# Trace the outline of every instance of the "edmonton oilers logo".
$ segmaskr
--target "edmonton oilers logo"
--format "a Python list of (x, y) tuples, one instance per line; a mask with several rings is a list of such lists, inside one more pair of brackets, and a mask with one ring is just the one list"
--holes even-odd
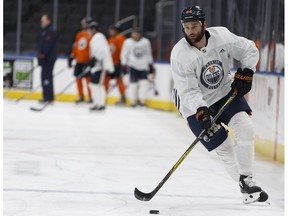
[(83, 50), (87, 47), (88, 43), (87, 39), (82, 37), (82, 39), (81, 37), (78, 43), (78, 48), (79, 50)]
[(143, 51), (142, 47), (135, 47), (133, 51), (134, 52), (134, 56), (137, 58), (141, 58), (144, 54), (144, 49)]
[(222, 66), (222, 62), (218, 60), (213, 60), (209, 62), (204, 66), (202, 67), (201, 76), (200, 80), (201, 80), (202, 85), (209, 89), (214, 89), (218, 88), (222, 81), (224, 76), (224, 72)]

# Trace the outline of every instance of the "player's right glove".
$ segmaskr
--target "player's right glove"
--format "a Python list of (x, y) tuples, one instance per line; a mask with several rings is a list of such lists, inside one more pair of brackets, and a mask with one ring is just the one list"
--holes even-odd
[(232, 90), (238, 89), (238, 96), (242, 96), (246, 94), (251, 90), (252, 86), (252, 81), (254, 73), (251, 69), (245, 68), (242, 71), (242, 68), (238, 68), (236, 74), (235, 72), (234, 80), (231, 85)]
[(90, 68), (94, 67), (97, 61), (96, 58), (95, 59), (94, 57), (90, 59), (85, 65), (85, 67), (92, 67)]
[(210, 109), (209, 111), (208, 107), (204, 106), (203, 107), (199, 107), (197, 110), (196, 114), (196, 118), (198, 121), (202, 129), (208, 130), (211, 126), (211, 122)]

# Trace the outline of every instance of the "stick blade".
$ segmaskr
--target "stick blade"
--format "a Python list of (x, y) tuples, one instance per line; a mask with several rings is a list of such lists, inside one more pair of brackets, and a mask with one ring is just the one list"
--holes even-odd
[(39, 112), (42, 111), (42, 108), (40, 108), (30, 107), (30, 110)]
[(139, 190), (136, 188), (135, 187), (134, 194), (135, 198), (141, 201), (150, 201), (152, 199), (153, 195), (153, 193), (144, 193)]

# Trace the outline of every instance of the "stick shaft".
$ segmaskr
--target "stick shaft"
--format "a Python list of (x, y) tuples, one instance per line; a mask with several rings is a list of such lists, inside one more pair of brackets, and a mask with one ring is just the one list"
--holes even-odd
[[(67, 85), (63, 88), (61, 92), (59, 92), (55, 98), (56, 99), (60, 97), (64, 92), (65, 94), (65, 91), (73, 85), (77, 80), (82, 78), (84, 76), (89, 72), (91, 71), (89, 70), (85, 70), (85, 71), (78, 75), (75, 80), (73, 80)], [(47, 106), (53, 102), (54, 101), (49, 101), (45, 103), (42, 107), (37, 109), (38, 108), (35, 108), (31, 107), (30, 109), (34, 111), (40, 111), (44, 110)]]
[[(203, 137), (206, 133), (206, 130), (203, 130), (200, 134), (188, 148), (171, 169), (163, 179), (154, 190), (150, 193), (144, 193), (135, 188), (134, 195), (136, 198), (142, 201), (147, 201), (151, 200), (154, 196), (160, 189), (170, 177), (179, 166), (192, 150), (195, 146)], [(219, 110), (215, 117), (213, 119), (211, 123), (213, 125), (224, 111), (233, 100), (237, 94), (237, 91), (235, 90), (232, 95), (228, 99), (222, 106)]]

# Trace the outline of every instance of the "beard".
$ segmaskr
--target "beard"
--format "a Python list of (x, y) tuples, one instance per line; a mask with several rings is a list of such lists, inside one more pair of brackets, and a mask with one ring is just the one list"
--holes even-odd
[(191, 45), (198, 43), (203, 37), (205, 33), (205, 31), (203, 27), (202, 26), (202, 31), (195, 37), (191, 38), (193, 37), (187, 35), (184, 30), (183, 28), (183, 30), (185, 37), (188, 43)]

